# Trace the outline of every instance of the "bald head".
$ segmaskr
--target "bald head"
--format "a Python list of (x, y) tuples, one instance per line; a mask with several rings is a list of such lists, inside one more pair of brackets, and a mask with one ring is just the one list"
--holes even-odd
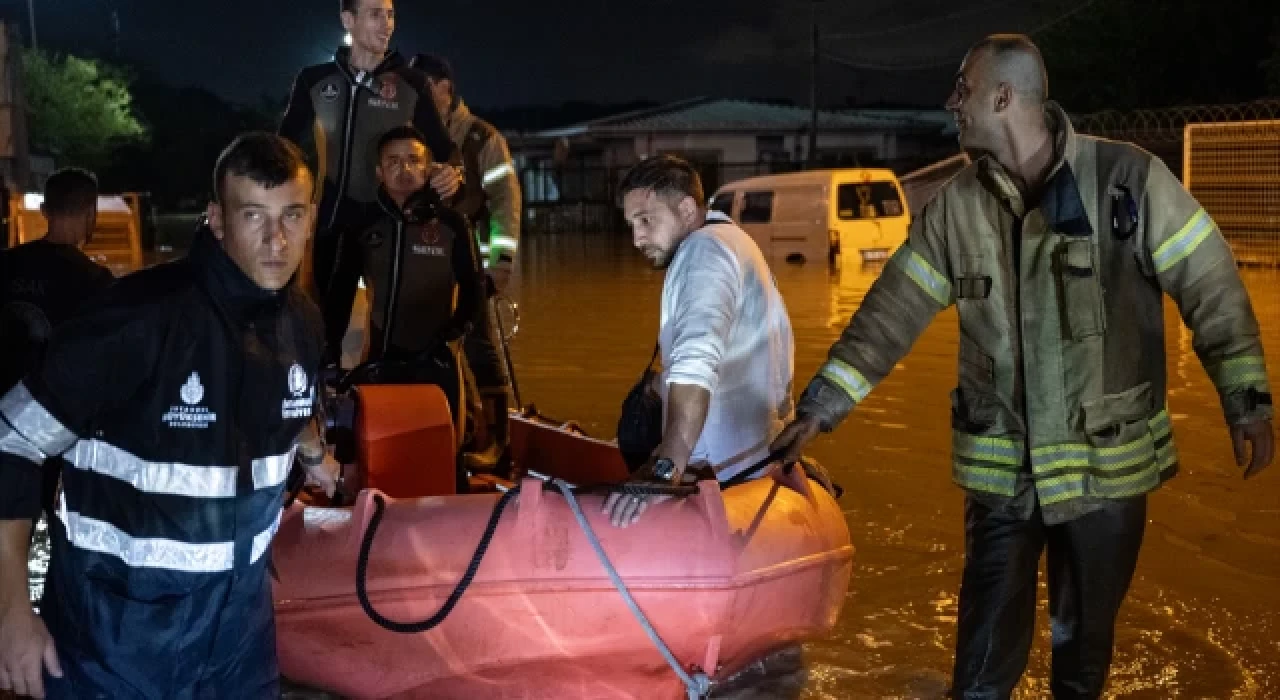
[(1045, 110), (1048, 96), (1046, 71), (1039, 50), (1026, 35), (1001, 34), (987, 37), (971, 48), (957, 74), (955, 87), (945, 106), (955, 115), (961, 147), (970, 152), (1008, 153), (1014, 141), (1039, 141), (1047, 132)]
[(1040, 51), (1028, 36), (1020, 34), (997, 34), (986, 37), (971, 48), (966, 59), (966, 63), (977, 61), (980, 66), (975, 66), (985, 79), (992, 84), (1006, 83), (1021, 98), (1036, 107), (1042, 106), (1048, 98), (1048, 79)]

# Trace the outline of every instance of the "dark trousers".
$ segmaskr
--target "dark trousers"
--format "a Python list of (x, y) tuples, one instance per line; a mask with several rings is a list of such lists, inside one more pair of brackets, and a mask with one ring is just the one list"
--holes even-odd
[(501, 353), (502, 341), (499, 335), (493, 297), (487, 297), (484, 302), (484, 309), (478, 325), (469, 332), (464, 341), (464, 351), (468, 367), (474, 376), (475, 382), (480, 392), (486, 394), (509, 392), (509, 382), (505, 368), (505, 363)]
[(1026, 521), (1004, 510), (990, 508), (970, 498), (966, 504), (966, 559), (959, 601), (958, 635), (952, 694), (956, 699), (981, 700), (1009, 698), (1025, 669), (1034, 635), (1038, 566), (1042, 551), (1046, 551), (1052, 639), (1051, 689), (1056, 700), (1099, 698), (1111, 663), (1116, 617), (1134, 574), (1145, 525), (1146, 498), (1137, 498), (1106, 503), (1101, 509), (1059, 525), (1045, 526), (1038, 510)]
[(342, 353), (342, 342), (347, 331), (362, 270), (362, 253), (359, 240), (360, 232), (355, 225), (317, 232), (313, 246), (313, 272), (325, 329), (325, 362), (330, 363), (340, 360)]

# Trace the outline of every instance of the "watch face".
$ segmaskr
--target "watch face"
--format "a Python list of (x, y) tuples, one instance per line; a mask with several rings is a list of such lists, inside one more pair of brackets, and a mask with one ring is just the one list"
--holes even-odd
[(674, 464), (670, 459), (662, 458), (655, 462), (654, 472), (657, 477), (661, 479), (669, 479), (673, 477), (675, 469)]

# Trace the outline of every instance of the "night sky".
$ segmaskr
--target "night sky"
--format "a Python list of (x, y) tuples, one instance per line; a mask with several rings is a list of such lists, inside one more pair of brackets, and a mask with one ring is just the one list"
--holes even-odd
[[(810, 3), (804, 0), (648, 0), (561, 0), (553, 3), (524, 0), (402, 0), (393, 46), (406, 53), (430, 49), (453, 59), (463, 96), (479, 106), (551, 105), (570, 100), (621, 102), (642, 99), (665, 101), (703, 95), (745, 98), (784, 98), (807, 104)], [(336, 0), (35, 0), (38, 37), (43, 48), (111, 52), (110, 9), (119, 11), (121, 55), (170, 83), (201, 85), (236, 101), (256, 101), (260, 95), (284, 96), (298, 67), (327, 59), (342, 36)], [(851, 62), (895, 67), (891, 70), (854, 69), (824, 61), (821, 100), (827, 104), (887, 102), (938, 106), (945, 98), (956, 66), (968, 44), (989, 32), (1031, 30), (1082, 4), (1083, 0), (829, 0), (818, 5), (823, 33), (846, 35), (826, 42), (824, 49)], [(26, 0), (0, 0), (5, 16), (26, 22)]]

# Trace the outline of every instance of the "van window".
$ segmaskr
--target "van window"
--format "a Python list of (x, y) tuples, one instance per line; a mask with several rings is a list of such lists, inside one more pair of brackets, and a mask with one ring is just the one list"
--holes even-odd
[(774, 194), (771, 190), (763, 192), (745, 192), (742, 208), (739, 218), (740, 223), (766, 223), (770, 222), (772, 214)]
[(885, 217), (895, 217), (903, 215), (903, 206), (897, 189), (892, 182), (884, 181), (842, 184), (838, 186), (837, 203), (838, 219), (845, 220), (869, 219)]
[(735, 193), (731, 191), (718, 194), (711, 202), (710, 209), (724, 214), (727, 216), (732, 216), (732, 209)]

